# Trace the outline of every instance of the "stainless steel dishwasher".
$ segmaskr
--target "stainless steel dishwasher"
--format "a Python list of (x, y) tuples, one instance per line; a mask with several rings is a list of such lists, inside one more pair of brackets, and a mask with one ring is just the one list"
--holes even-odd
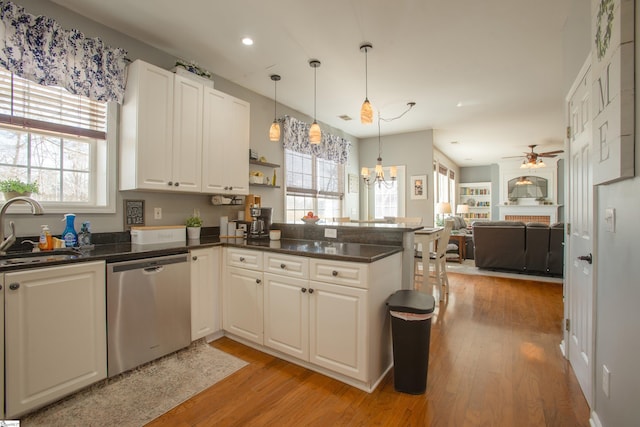
[(190, 311), (190, 270), (187, 254), (173, 255), (107, 264), (107, 306), (108, 376), (110, 377), (180, 349), (189, 345), (191, 340)]

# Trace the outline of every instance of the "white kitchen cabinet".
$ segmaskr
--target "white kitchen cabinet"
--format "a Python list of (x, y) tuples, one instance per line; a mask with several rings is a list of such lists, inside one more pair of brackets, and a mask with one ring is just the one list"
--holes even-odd
[(276, 350), (309, 362), (309, 302), (311, 295), (308, 290), (309, 284), (308, 280), (293, 278), (281, 275), (264, 273), (264, 344)]
[(160, 190), (164, 191), (227, 194), (248, 194), (248, 181), (249, 167), (247, 163), (250, 131), (250, 104), (234, 97), (204, 86), (198, 82), (138, 60), (128, 66), (128, 77), (121, 117), (120, 160), (120, 190)]
[(130, 64), (127, 71), (128, 75), (124, 101), (121, 111), (120, 138), (120, 190), (144, 189), (170, 191), (173, 187), (172, 165), (173, 143), (173, 105), (174, 77), (173, 73), (142, 61), (138, 60)]
[(191, 260), (190, 262), (191, 284), (191, 339), (194, 341), (200, 338), (214, 334), (221, 330), (220, 311), (220, 256), (221, 248), (217, 247), (212, 248), (196, 249), (190, 251)]
[(13, 418), (58, 399), (106, 377), (107, 373), (105, 272), (104, 261), (33, 269), (5, 273), (3, 286), (5, 302), (5, 417)]
[(249, 152), (250, 134), (250, 104), (234, 97), (211, 88), (204, 88), (203, 152), (202, 161), (203, 178), (202, 185), (202, 191), (207, 193), (244, 195), (248, 194), (249, 166), (247, 162)]
[(227, 267), (224, 285), (224, 293), (223, 326), (226, 331), (255, 343), (263, 345), (263, 327), (263, 273), (259, 271), (233, 267)]
[(122, 106), (120, 152), (120, 190), (130, 190), (139, 189), (190, 192), (201, 192), (201, 174), (203, 85), (150, 64), (137, 60), (129, 66), (124, 102)]
[(368, 375), (367, 366), (368, 355), (366, 346), (368, 341), (367, 336), (369, 332), (367, 313), (367, 290), (315, 281), (309, 281), (309, 299), (310, 307), (309, 334), (310, 350), (309, 361), (314, 364), (362, 381), (366, 380)]
[(174, 189), (184, 192), (200, 192), (202, 179), (202, 156), (203, 90), (203, 86), (195, 81), (176, 74), (174, 78), (173, 123), (172, 178)]

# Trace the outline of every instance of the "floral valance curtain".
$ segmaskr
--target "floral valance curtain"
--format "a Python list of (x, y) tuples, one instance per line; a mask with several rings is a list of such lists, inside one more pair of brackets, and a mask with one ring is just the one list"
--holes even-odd
[(115, 101), (122, 104), (125, 85), (125, 59), (127, 52), (123, 49), (107, 47), (99, 38), (87, 38), (80, 31), (63, 29), (54, 19), (43, 16), (36, 16), (26, 13), (23, 8), (12, 3), (0, 1), (0, 65), (18, 76), (46, 86), (61, 86), (73, 94), (82, 95), (97, 101)]
[(298, 120), (289, 116), (285, 116), (283, 121), (284, 123), (284, 148), (297, 152), (305, 154), (311, 154), (323, 159), (334, 161), (340, 164), (347, 163), (351, 142), (338, 136), (329, 134), (323, 131), (320, 144), (310, 144), (308, 136), (309, 132), (310, 124)]

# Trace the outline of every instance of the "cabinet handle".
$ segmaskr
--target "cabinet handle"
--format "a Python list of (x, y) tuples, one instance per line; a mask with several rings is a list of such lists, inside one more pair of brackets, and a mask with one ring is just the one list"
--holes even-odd
[(240, 257), (239, 260), (240, 262), (244, 262), (245, 260), (245, 258), (244, 257)]
[(172, 186), (173, 184), (172, 180), (171, 182), (170, 180), (168, 183), (168, 186)]
[(193, 256), (192, 259), (193, 261), (197, 261), (198, 257), (197, 256)]
[(301, 288), (301, 292), (304, 293), (308, 290), (305, 288)]
[(338, 271), (334, 270), (332, 272), (332, 276), (336, 277), (337, 275), (338, 277)]
[(311, 288), (307, 291), (309, 291), (309, 295), (310, 294), (314, 293), (314, 289)]
[(177, 183), (174, 183), (174, 186), (178, 187), (180, 185), (179, 182), (175, 182)]
[(20, 285), (19, 283), (11, 283), (9, 286), (9, 287), (11, 290), (15, 290), (19, 289)]
[(0, 285), (0, 292), (2, 289), (2, 285)]
[(285, 269), (286, 267), (287, 266), (283, 263), (279, 265), (281, 266), (280, 267), (281, 269)]
[(256, 279), (256, 283), (259, 284), (261, 283), (261, 279)]

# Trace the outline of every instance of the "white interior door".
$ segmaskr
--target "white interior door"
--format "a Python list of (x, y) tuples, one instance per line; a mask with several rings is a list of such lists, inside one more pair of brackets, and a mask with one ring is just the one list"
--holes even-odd
[(568, 213), (568, 231), (567, 240), (568, 248), (565, 252), (565, 274), (566, 278), (565, 301), (565, 312), (570, 325), (565, 336), (567, 354), (588, 403), (592, 405), (592, 388), (594, 371), (593, 362), (593, 319), (594, 291), (593, 266), (587, 257), (592, 257), (594, 246), (594, 226), (593, 222), (594, 190), (592, 182), (591, 119), (592, 112), (590, 97), (590, 69), (587, 64), (582, 70), (569, 95), (568, 110), (571, 131), (568, 143), (568, 198), (569, 202)]

